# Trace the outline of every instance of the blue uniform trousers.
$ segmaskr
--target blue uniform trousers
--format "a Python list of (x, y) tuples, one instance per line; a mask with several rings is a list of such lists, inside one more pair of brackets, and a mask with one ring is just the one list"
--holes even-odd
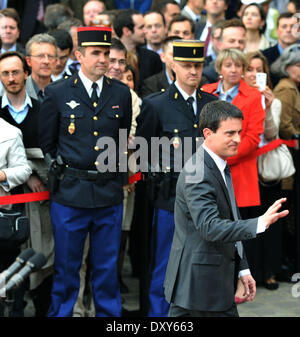
[(122, 307), (118, 280), (117, 275), (117, 261), (120, 243), (123, 205), (121, 204), (116, 206), (90, 209), (65, 206), (55, 202), (51, 202), (51, 214), (55, 243), (55, 260), (54, 265), (55, 271), (52, 292), (52, 302), (48, 314), (49, 317), (65, 317), (72, 316), (74, 306), (77, 300), (80, 284), (79, 270), (81, 266), (85, 241), (88, 231), (90, 234), (90, 252), (91, 270), (92, 274), (91, 279), (96, 315), (104, 317), (121, 316)]
[(161, 209), (155, 209), (152, 226), (151, 256), (151, 261), (150, 265), (151, 271), (151, 277), (149, 291), (149, 302), (150, 306), (148, 314), (149, 317), (168, 317), (169, 304), (165, 299), (163, 285), (173, 237), (175, 224), (174, 221), (174, 213)]

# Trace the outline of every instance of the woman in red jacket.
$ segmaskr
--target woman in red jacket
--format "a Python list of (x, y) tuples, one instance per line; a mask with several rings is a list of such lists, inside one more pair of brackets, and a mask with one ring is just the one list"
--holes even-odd
[[(245, 58), (243, 53), (236, 49), (225, 49), (219, 53), (215, 63), (216, 69), (220, 76), (219, 82), (204, 85), (202, 89), (209, 93), (215, 94), (219, 99), (228, 101), (238, 107), (243, 113), (244, 118), (242, 124), (241, 142), (238, 149), (238, 154), (228, 159), (227, 162), (230, 166), (235, 194), (236, 199), (241, 215), (243, 219), (252, 218), (258, 216), (258, 207), (260, 203), (259, 183), (256, 158), (251, 158), (251, 154), (257, 149), (260, 142), (260, 136), (264, 130), (264, 124), (265, 112), (262, 106), (262, 102), (261, 93), (255, 88), (251, 87), (242, 79), (246, 64)], [(243, 290), (239, 281), (236, 296), (236, 303), (241, 303), (244, 301), (243, 296)]]
[(240, 109), (243, 113), (244, 119), (242, 125), (241, 142), (239, 146), (237, 155), (228, 159), (228, 164), (230, 165), (235, 194), (236, 199), (243, 218), (249, 218), (248, 214), (252, 212), (252, 206), (260, 206), (260, 201), (258, 177), (256, 158), (249, 158), (252, 153), (257, 149), (260, 141), (260, 136), (264, 130), (264, 124), (265, 112), (262, 106), (261, 93), (255, 88), (251, 87), (242, 79), (246, 64), (244, 54), (236, 49), (224, 49), (218, 56), (215, 64), (216, 69), (220, 76), (219, 82), (204, 85), (202, 89), (207, 92), (215, 94), (219, 99), (229, 101)]

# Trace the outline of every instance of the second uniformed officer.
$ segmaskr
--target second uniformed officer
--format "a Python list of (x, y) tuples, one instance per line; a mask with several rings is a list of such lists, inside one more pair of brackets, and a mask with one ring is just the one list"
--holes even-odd
[(76, 56), (81, 65), (81, 70), (68, 79), (55, 82), (46, 88), (46, 98), (41, 108), (39, 123), (40, 145), (50, 164), (49, 182), (51, 180), (51, 216), (54, 230), (55, 246), (55, 273), (52, 294), (52, 302), (48, 315), (54, 317), (72, 316), (73, 307), (77, 299), (80, 284), (79, 275), (85, 240), (90, 233), (90, 254), (92, 278), (92, 286), (96, 316), (121, 316), (121, 301), (117, 273), (117, 260), (120, 242), (121, 230), (124, 175), (117, 172), (108, 172), (100, 173), (99, 165), (104, 164), (97, 161), (97, 156), (107, 150), (96, 145), (104, 137), (109, 137), (115, 143), (118, 154), (119, 129), (125, 129), (128, 136), (131, 125), (132, 114), (131, 97), (128, 87), (118, 81), (109, 79), (104, 76), (109, 62), (109, 49), (111, 38), (111, 29), (103, 27), (78, 27), (78, 48)]
[[(140, 115), (137, 119), (138, 124), (136, 136), (144, 137), (150, 146), (152, 137), (166, 137), (170, 140), (170, 163), (166, 166), (167, 161), (165, 155), (169, 155), (168, 151), (164, 152), (160, 151), (158, 161), (160, 173), (149, 174), (149, 189), (154, 205), (154, 214), (152, 227), (149, 298), (150, 307), (148, 315), (152, 317), (164, 317), (168, 315), (169, 305), (164, 298), (163, 284), (174, 231), (174, 211), (175, 191), (178, 174), (175, 169), (176, 150), (180, 151), (184, 159), (183, 149), (187, 149), (184, 144), (185, 136), (190, 138), (190, 156), (196, 150), (201, 134), (198, 124), (199, 116), (204, 105), (209, 102), (215, 100), (214, 96), (198, 89), (201, 79), (204, 59), (203, 54), (204, 44), (199, 41), (175, 40), (173, 44), (173, 56), (174, 60), (172, 68), (176, 75), (176, 81), (164, 92), (151, 95), (144, 99)], [(152, 170), (157, 168), (152, 162)]]

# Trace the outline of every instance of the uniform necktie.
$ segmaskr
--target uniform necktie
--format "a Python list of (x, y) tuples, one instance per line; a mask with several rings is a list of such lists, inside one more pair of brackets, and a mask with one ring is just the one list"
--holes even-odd
[(98, 84), (95, 82), (93, 82), (92, 87), (93, 91), (92, 92), (91, 98), (93, 106), (96, 107), (98, 102), (98, 97), (97, 92)]
[[(224, 170), (227, 189), (229, 194), (231, 206), (233, 212), (234, 220), (238, 220), (237, 206), (236, 205), (234, 192), (231, 175), (230, 169), (228, 165), (227, 164)], [(239, 240), (236, 244), (238, 253), (241, 259), (243, 258), (243, 247), (241, 242)]]
[(191, 96), (189, 97), (188, 97), (187, 101), (186, 99), (187, 104), (194, 115), (193, 103), (194, 101), (194, 98)]

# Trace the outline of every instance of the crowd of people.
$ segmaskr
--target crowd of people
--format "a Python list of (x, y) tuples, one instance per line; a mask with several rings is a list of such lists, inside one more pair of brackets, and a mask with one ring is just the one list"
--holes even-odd
[[(50, 190), (50, 200), (13, 205), (0, 205), (0, 212), (8, 213), (19, 211), (30, 218), (30, 237), (22, 246), (13, 244), (7, 247), (0, 236), (0, 273), (11, 265), (21, 251), (28, 247), (44, 254), (48, 260), (41, 270), (31, 274), (28, 280), (15, 291), (12, 317), (24, 316), (26, 293), (33, 301), (36, 317), (124, 316), (124, 294), (130, 291), (122, 279), (124, 257), (128, 254), (133, 276), (139, 278), (140, 316), (168, 317), (171, 302), (187, 289), (172, 294), (170, 283), (163, 285), (168, 265), (166, 282), (174, 281), (174, 287), (179, 285), (183, 272), (180, 270), (175, 284), (168, 258), (172, 247), (172, 261), (176, 260), (172, 244), (177, 218), (174, 215), (177, 178), (180, 176), (174, 159), (180, 151), (182, 166), (199, 147), (202, 136), (209, 145), (210, 133), (203, 134), (201, 117), (206, 105), (219, 109), (215, 102), (226, 101), (242, 112), (225, 118), (242, 119), (238, 152), (226, 157), (232, 175), (232, 184), (240, 219), (254, 219), (267, 212), (269, 205), (286, 195), (290, 215), (256, 236), (253, 231), (243, 244), (247, 262), (239, 271), (251, 270), (251, 280), (248, 273), (239, 275), (234, 288), (234, 304), (241, 304), (250, 298), (245, 292), (245, 284), (253, 288), (253, 279), (270, 290), (278, 290), (278, 281), (288, 281), (295, 270), (295, 149), (289, 147), (290, 165), (294, 173), (284, 178), (264, 180), (259, 163), (260, 157), (253, 156), (256, 150), (278, 138), (286, 140), (297, 139), (300, 132), (300, 0), (158, 0), (148, 1), (50, 0), (3, 1), (0, 12), (0, 196)], [(134, 164), (124, 170), (122, 156), (130, 160), (137, 149), (136, 140), (143, 138), (147, 145), (146, 159), (138, 164), (143, 179), (128, 183), (135, 173)], [(153, 165), (152, 139), (167, 137), (168, 149), (157, 148), (157, 160)], [(196, 264), (218, 264), (217, 258), (195, 262)], [(126, 134), (125, 143), (118, 137), (122, 129)], [(171, 305), (171, 312), (181, 312), (181, 307)], [(0, 301), (0, 316), (4, 315), (4, 302)], [(104, 142), (108, 138), (114, 141), (115, 148)], [(264, 74), (265, 83), (262, 86), (258, 79)], [(110, 155), (115, 152), (117, 158), (110, 163)], [(188, 290), (193, 304), (192, 284)]]

